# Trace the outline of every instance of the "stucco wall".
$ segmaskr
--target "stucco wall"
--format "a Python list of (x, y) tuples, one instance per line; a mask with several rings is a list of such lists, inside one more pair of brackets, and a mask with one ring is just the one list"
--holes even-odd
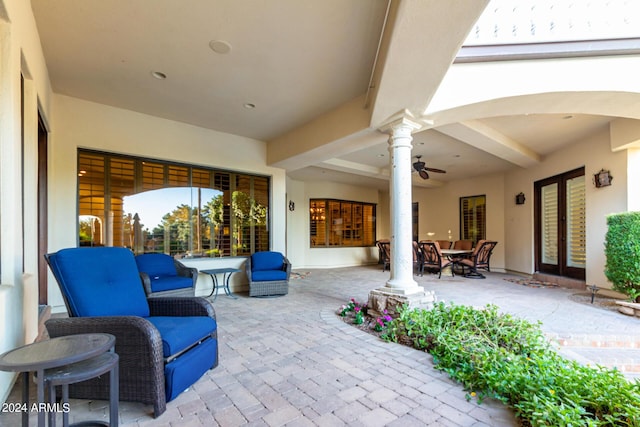
[(505, 269), (505, 251), (506, 247), (504, 225), (504, 178), (502, 174), (493, 174), (448, 183), (441, 187), (432, 189), (414, 188), (413, 195), (413, 201), (419, 203), (419, 240), (446, 240), (449, 236), (449, 230), (454, 241), (460, 238), (459, 198), (468, 196), (485, 195), (487, 206), (487, 239), (495, 240), (499, 242), (494, 250), (491, 261), (492, 270), (499, 271)]
[(287, 237), (289, 258), (295, 268), (332, 268), (366, 264), (377, 262), (378, 254), (376, 247), (332, 248), (311, 248), (309, 238), (309, 200), (315, 198), (326, 198), (364, 202), (377, 204), (377, 228), (381, 228), (380, 217), (379, 193), (376, 189), (329, 182), (304, 182), (288, 180), (287, 190), (289, 199), (295, 201), (296, 205), (295, 211), (288, 213), (288, 222)]
[[(0, 0), (0, 210), (1, 247), (0, 254), (0, 353), (33, 341), (37, 333), (37, 315), (38, 311), (37, 284), (38, 280), (37, 235), (37, 128), (38, 110), (46, 122), (50, 116), (50, 98), (51, 90), (40, 42), (29, 2), (20, 0)], [(0, 371), (0, 401), (4, 401), (10, 390), (15, 374)], [(21, 74), (24, 78), (24, 146), (21, 139)]]
[[(264, 142), (202, 128), (61, 95), (54, 95), (55, 119), (55, 131), (51, 136), (51, 143), (49, 171), (49, 223), (57, 225), (50, 228), (49, 245), (51, 251), (76, 245), (77, 185), (77, 151), (79, 147), (225, 169), (267, 175), (271, 177), (271, 248), (285, 253), (286, 193), (285, 175), (283, 170), (266, 166), (266, 151)], [(50, 304), (54, 312), (62, 309), (63, 303), (54, 279), (49, 277)]]
[[(534, 241), (533, 220), (534, 216), (533, 195), (534, 182), (584, 166), (586, 182), (587, 255), (586, 282), (601, 287), (611, 287), (604, 276), (604, 237), (606, 233), (606, 214), (625, 211), (627, 207), (627, 151), (613, 153), (610, 148), (608, 128), (604, 128), (589, 137), (564, 148), (546, 157), (538, 166), (527, 169), (519, 169), (511, 171), (505, 175), (505, 231), (507, 252), (505, 261), (507, 269), (527, 273), (534, 273)], [(592, 182), (593, 175), (603, 168), (610, 170), (613, 177), (612, 186), (597, 189)], [(515, 205), (513, 198), (521, 191), (525, 193), (527, 200), (525, 205)]]

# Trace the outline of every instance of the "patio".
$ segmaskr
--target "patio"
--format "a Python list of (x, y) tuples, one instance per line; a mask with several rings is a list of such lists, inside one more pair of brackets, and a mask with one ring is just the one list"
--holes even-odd
[[(151, 407), (123, 401), (120, 406), (120, 418), (122, 426), (212, 426), (264, 425), (273, 426), (337, 425), (364, 426), (400, 425), (485, 426), (517, 426), (512, 412), (500, 403), (487, 401), (480, 405), (465, 400), (465, 391), (445, 375), (435, 370), (428, 354), (397, 344), (386, 343), (343, 322), (334, 312), (351, 298), (365, 302), (370, 290), (384, 285), (390, 274), (376, 265), (337, 269), (305, 270), (291, 280), (289, 295), (281, 298), (249, 298), (245, 293), (234, 299), (221, 295), (215, 302), (219, 324), (220, 365), (202, 378), (190, 389), (168, 404), (167, 411), (157, 419), (150, 417)], [(513, 314), (534, 321), (539, 320), (549, 336), (566, 344), (561, 350), (566, 355), (587, 363), (612, 362), (629, 372), (630, 377), (637, 374), (640, 367), (640, 338), (637, 333), (640, 320), (571, 300), (570, 296), (579, 292), (571, 289), (525, 286), (504, 280), (515, 276), (489, 272), (486, 280), (471, 280), (458, 277), (426, 275), (414, 278), (427, 289), (434, 290), (438, 300), (476, 306), (492, 303)], [(72, 400), (71, 421), (108, 419), (108, 402)], [(19, 425), (19, 414), (1, 413), (0, 425)], [(20, 387), (15, 387), (7, 403), (20, 400)], [(31, 425), (35, 425), (35, 416), (31, 416)]]

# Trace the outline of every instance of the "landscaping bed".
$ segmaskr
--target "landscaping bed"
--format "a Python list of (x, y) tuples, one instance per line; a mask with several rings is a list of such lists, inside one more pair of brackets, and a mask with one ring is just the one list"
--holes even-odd
[(496, 306), (489, 305), (481, 309), (438, 302), (432, 310), (403, 308), (395, 320), (388, 317), (372, 318), (367, 315), (367, 308), (352, 300), (337, 312), (344, 320), (369, 333), (374, 333), (382, 339), (401, 343), (432, 354), (436, 368), (446, 372), (454, 379), (462, 384), (467, 393), (467, 398), (477, 400), (480, 404), (486, 397), (494, 398), (513, 408), (524, 426), (627, 426), (640, 427), (640, 381), (630, 382), (618, 370), (599, 367), (586, 367), (558, 355), (545, 338), (540, 326), (498, 311)]

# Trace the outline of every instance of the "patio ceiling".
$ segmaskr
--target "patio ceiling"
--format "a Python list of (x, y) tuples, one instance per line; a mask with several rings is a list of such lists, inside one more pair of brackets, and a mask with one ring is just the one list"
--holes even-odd
[[(388, 163), (387, 137), (376, 130), (383, 121), (401, 109), (423, 113), (438, 90), (463, 41), (487, 3), (445, 0), (348, 0), (288, 0), (266, 1), (242, 0), (156, 0), (152, 3), (123, 0), (31, 0), (53, 89), (57, 93), (229, 133), (267, 141), (271, 165), (285, 168), (292, 179), (335, 181), (387, 189)], [(507, 114), (476, 118), (471, 121), (452, 121), (414, 135), (414, 154), (421, 154), (429, 166), (448, 171), (428, 181), (415, 180), (414, 185), (433, 186), (443, 182), (528, 166), (544, 156), (607, 125), (615, 116), (587, 111), (543, 112), (535, 114)], [(342, 117), (354, 117), (348, 128), (321, 134)], [(167, 75), (163, 81), (153, 76), (153, 71)], [(518, 150), (508, 147), (515, 140)]]

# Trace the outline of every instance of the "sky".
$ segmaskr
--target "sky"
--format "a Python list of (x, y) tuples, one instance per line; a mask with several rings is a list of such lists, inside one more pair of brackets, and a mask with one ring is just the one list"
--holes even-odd
[[(171, 212), (177, 207), (183, 204), (197, 206), (197, 200), (198, 196), (195, 188), (187, 187), (175, 187), (148, 191), (129, 196), (124, 197), (124, 203), (123, 210), (125, 214), (131, 213), (133, 215), (138, 212), (143, 228), (151, 230), (160, 224), (164, 215)], [(201, 204), (203, 206), (214, 197), (222, 193), (221, 191), (213, 189), (201, 189)]]

